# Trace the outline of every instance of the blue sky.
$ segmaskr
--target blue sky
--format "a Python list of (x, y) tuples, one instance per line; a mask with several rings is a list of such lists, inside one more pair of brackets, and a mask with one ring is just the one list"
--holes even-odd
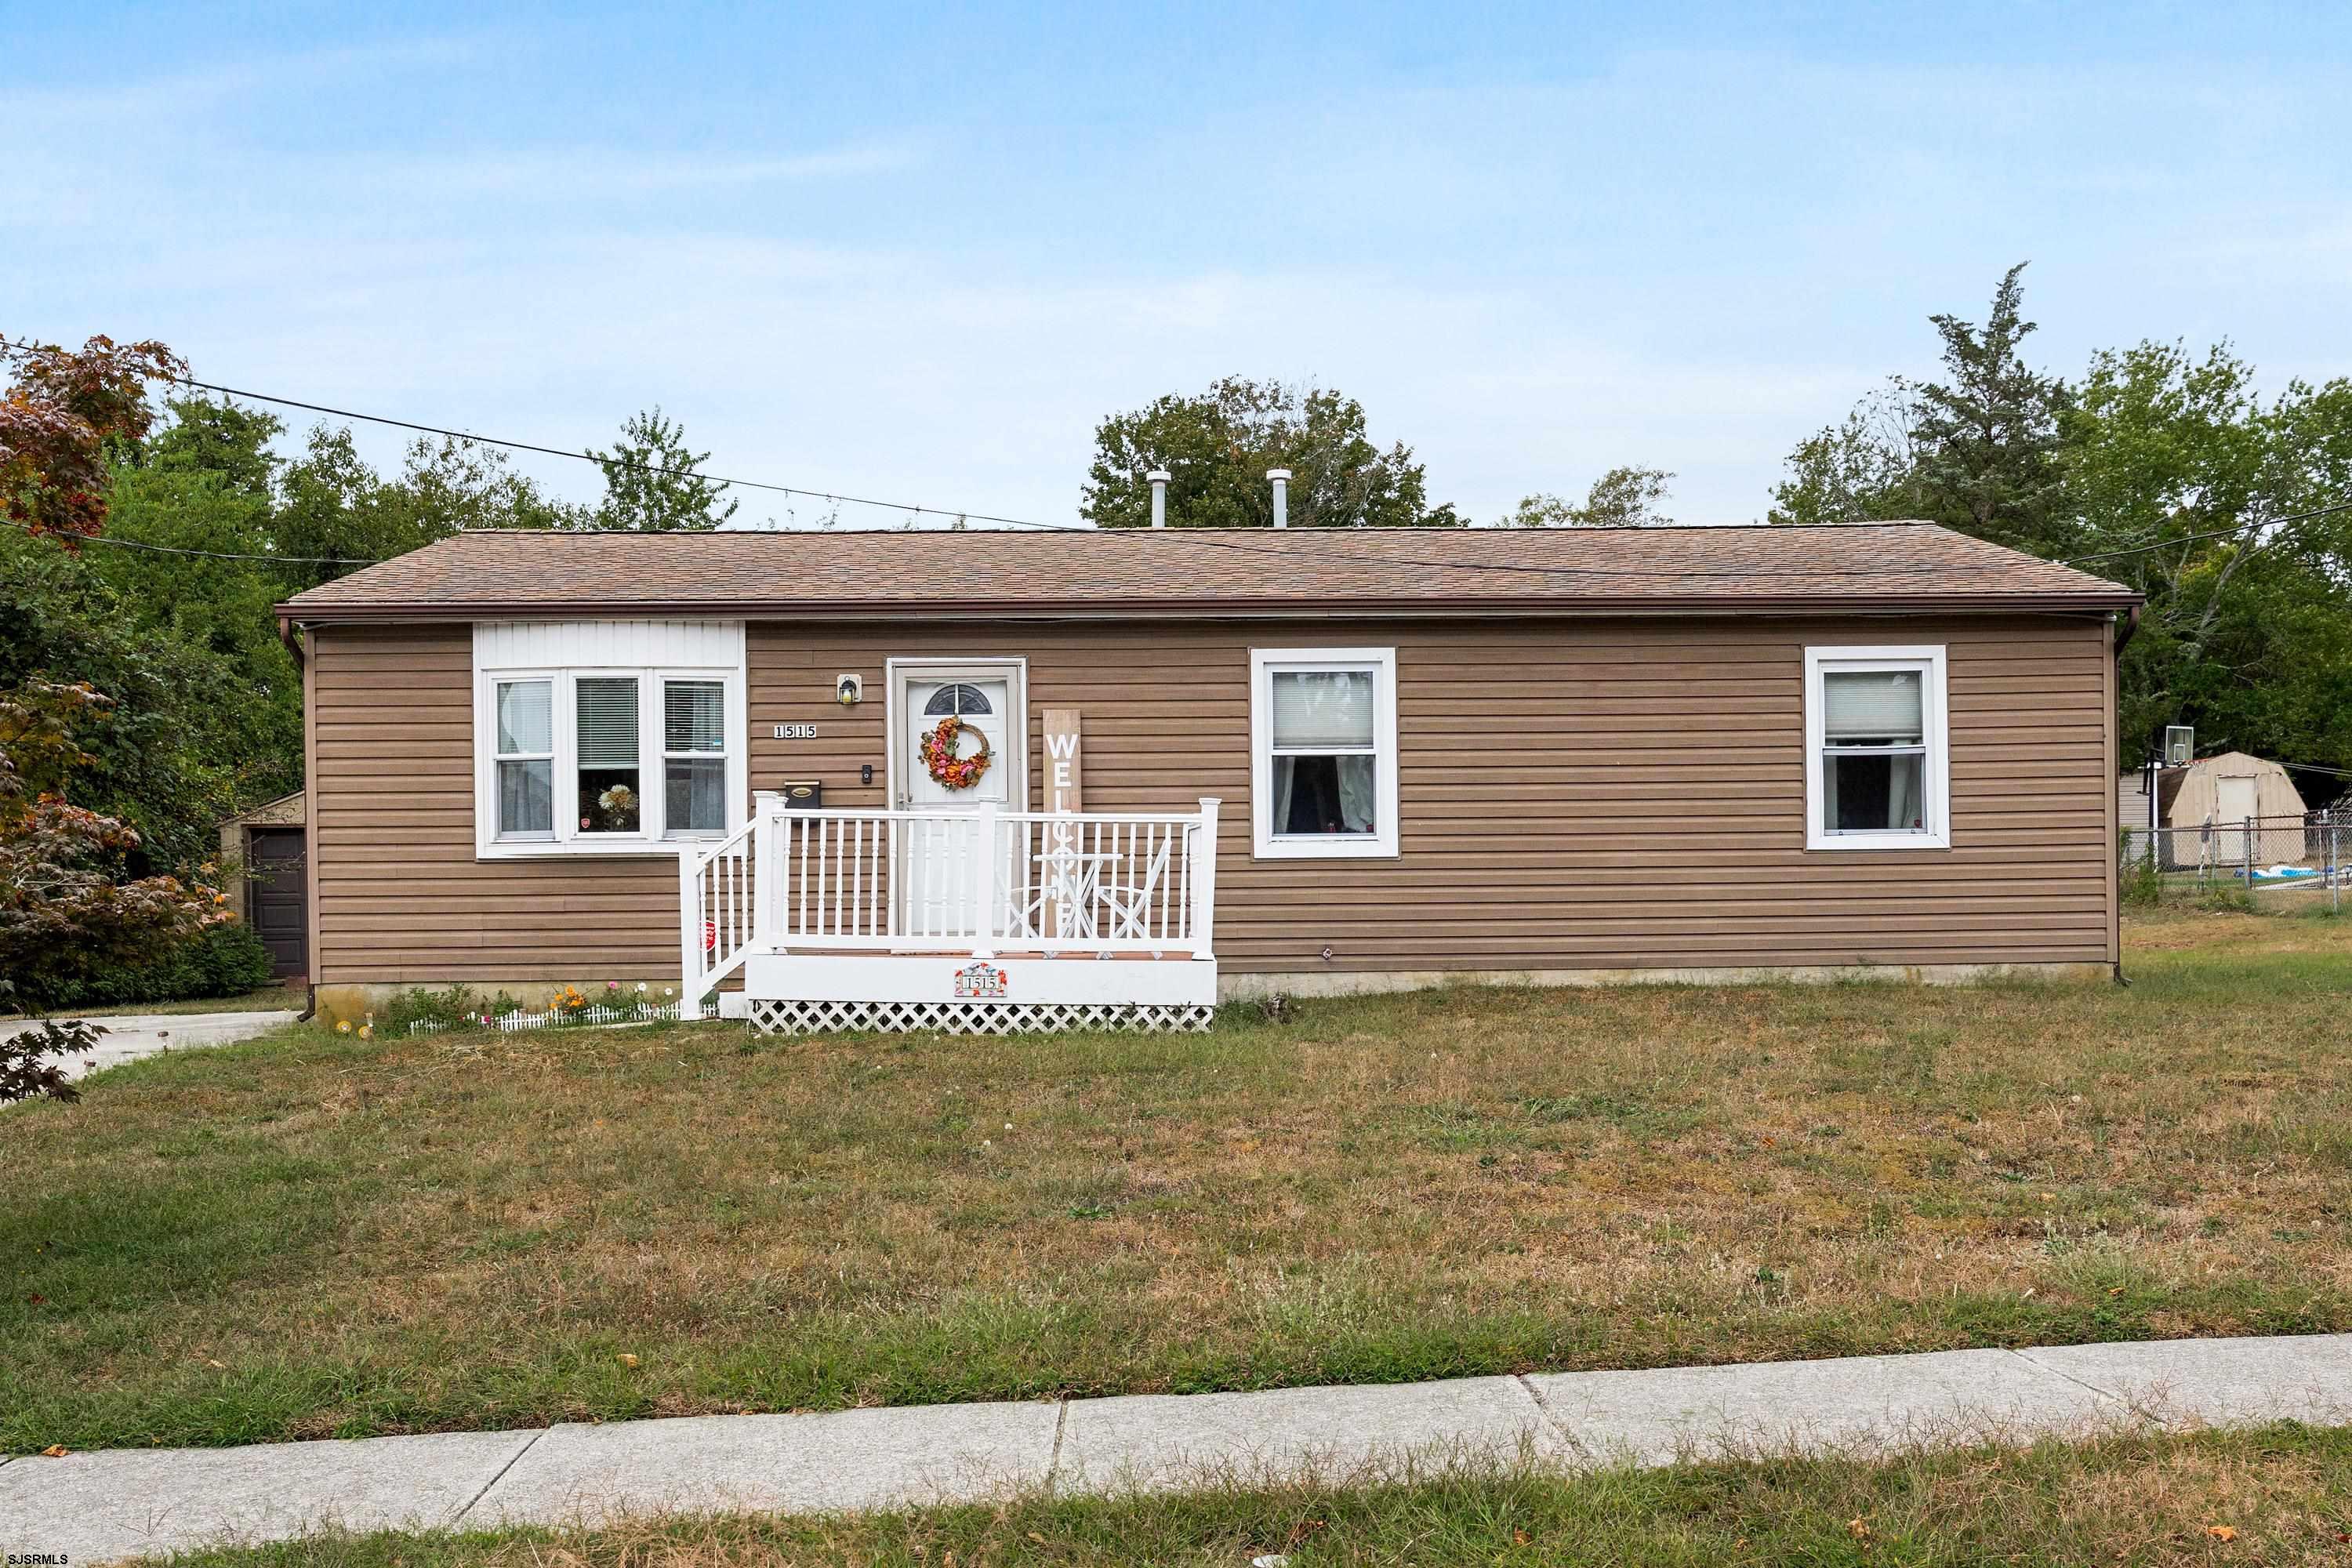
[[(1099, 417), (1228, 373), (1320, 380), (1364, 401), (1377, 438), (1414, 445), (1437, 498), (1488, 519), (1536, 489), (1576, 492), (1617, 462), (1672, 468), (1678, 519), (1728, 523), (1759, 516), (1788, 447), (1891, 373), (1930, 366), (1932, 311), (1979, 316), (2002, 268), (2024, 258), (2042, 361), (2073, 373), (2093, 349), (2151, 337), (2231, 338), (2273, 384), (2352, 370), (2352, 62), (2338, 9), (2248, 6), (1196, 7), (504, 9), (484, 6), (124, 7), (0, 2), (13, 64), (0, 103), (11, 210), (0, 252), (0, 331), (56, 338), (162, 336), (210, 380), (564, 447), (603, 442), (632, 409), (660, 402), (727, 473), (1049, 521), (1069, 521)], [(522, 463), (564, 494), (595, 493), (585, 465)], [(751, 496), (743, 516), (791, 521), (780, 499)], [(362, 432), (387, 461), (399, 438)]]

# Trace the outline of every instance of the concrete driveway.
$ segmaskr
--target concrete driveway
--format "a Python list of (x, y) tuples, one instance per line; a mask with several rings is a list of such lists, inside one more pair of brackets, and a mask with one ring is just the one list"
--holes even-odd
[[(68, 1058), (65, 1063), (68, 1079), (79, 1079), (93, 1071), (167, 1051), (221, 1045), (249, 1038), (295, 1020), (300, 1015), (295, 1010), (104, 1016), (91, 1019), (108, 1030), (92, 1051)], [(0, 1025), (0, 1040), (36, 1027), (33, 1022), (20, 1020)]]

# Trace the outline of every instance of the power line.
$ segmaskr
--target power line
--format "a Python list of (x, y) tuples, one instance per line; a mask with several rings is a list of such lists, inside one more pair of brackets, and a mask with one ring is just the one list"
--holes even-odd
[(901, 511), (915, 516), (931, 515), (1038, 529), (1073, 529), (1076, 525), (1055, 524), (893, 501), (762, 481), (721, 477), (689, 468), (679, 468), (622, 458), (599, 458), (588, 450), (572, 450), (496, 437), (239, 389), (184, 377), (169, 377), (178, 384), (235, 396), (485, 445), (603, 464), (612, 463), (657, 476), (694, 479), (720, 485)]
[[(370, 565), (383, 563), (383, 558), (355, 558), (289, 556), (268, 553), (227, 552), (163, 545), (107, 534), (79, 535), (51, 533), (55, 537), (79, 544), (94, 542), (162, 553), (221, 560), (253, 561), (290, 564)], [(38, 537), (40, 532), (26, 525), (11, 521), (8, 526)]]
[(2210, 531), (2180, 535), (2150, 543), (2072, 558), (2053, 563), (2072, 566), (2086, 562), (2164, 550), (2183, 543), (2240, 535), (2251, 529), (2262, 529), (2352, 510), (2352, 500), (2303, 511)]
[[(1051, 532), (1125, 532), (959, 510), (723, 476), (622, 458), (599, 458), (590, 452), (503, 438), (251, 391), (181, 376), (167, 380), (209, 392), (478, 444), (604, 465), (613, 464), (659, 476), (691, 479), (719, 485), (897, 510), (917, 517), (930, 515)], [(1308, 551), (1204, 537), (1197, 530), (1156, 531), (1201, 545), (1288, 559), (1310, 552), (1324, 562), (1338, 556), (1364, 564), (1423, 566), (1433, 569), (1553, 576), (1741, 580), (1777, 577), (1840, 577), (1931, 576), (1967, 572), (1968, 568), (1946, 565), (1821, 568), (1787, 572), (1761, 570), (1620, 569), (1449, 561), (1413, 557), (1346, 555), (1320, 541)], [(2145, 553), (2195, 541), (2230, 536), (2244, 531), (2242, 526), (2053, 562), (2062, 567)], [(176, 553), (298, 563), (363, 565), (380, 563), (377, 560), (248, 555), (143, 546)], [(2352, 509), (2352, 500), (2253, 524), (2263, 528)], [(100, 535), (96, 537), (140, 548), (139, 543)]]

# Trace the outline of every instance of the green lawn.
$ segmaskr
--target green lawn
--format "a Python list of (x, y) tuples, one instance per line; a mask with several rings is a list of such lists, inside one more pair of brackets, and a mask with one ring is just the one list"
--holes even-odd
[(2352, 1329), (2352, 921), (2168, 913), (2133, 927), (2130, 985), (1845, 986), (1454, 993), (1305, 1005), (1279, 1024), (1238, 1015), (1206, 1037), (749, 1038), (739, 1026), (358, 1039), (302, 1028), (249, 1045), (167, 1056), (92, 1079), (83, 1102), (0, 1111), (12, 1192), (0, 1211), (0, 1448), (219, 1443), (664, 1414), (1366, 1381), (2095, 1339)]
[(2352, 1563), (2352, 1431), (2285, 1427), (2265, 1431), (1921, 1453), (1888, 1462), (1790, 1461), (1579, 1475), (1459, 1475), (1409, 1483), (1361, 1479), (1159, 1498), (1027, 1500), (1013, 1504), (849, 1517), (656, 1520), (595, 1531), (327, 1538), (272, 1548), (207, 1552), (176, 1560), (181, 1568), (780, 1568), (780, 1564), (837, 1563), (870, 1568), (950, 1568), (965, 1564), (1244, 1564), (1260, 1553), (1286, 1553), (1292, 1565), (1621, 1563), (1632, 1568), (1717, 1568), (1735, 1564), (2116, 1565)]

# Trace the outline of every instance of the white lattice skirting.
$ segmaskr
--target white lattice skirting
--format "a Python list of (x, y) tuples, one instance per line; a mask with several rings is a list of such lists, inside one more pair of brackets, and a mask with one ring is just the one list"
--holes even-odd
[(793, 1034), (836, 1031), (929, 1032), (993, 1035), (1073, 1030), (1097, 1030), (1132, 1033), (1200, 1032), (1209, 1029), (1215, 1009), (1206, 1005), (1139, 1004), (866, 1002), (753, 999), (747, 1009), (752, 1029), (761, 1033)]

